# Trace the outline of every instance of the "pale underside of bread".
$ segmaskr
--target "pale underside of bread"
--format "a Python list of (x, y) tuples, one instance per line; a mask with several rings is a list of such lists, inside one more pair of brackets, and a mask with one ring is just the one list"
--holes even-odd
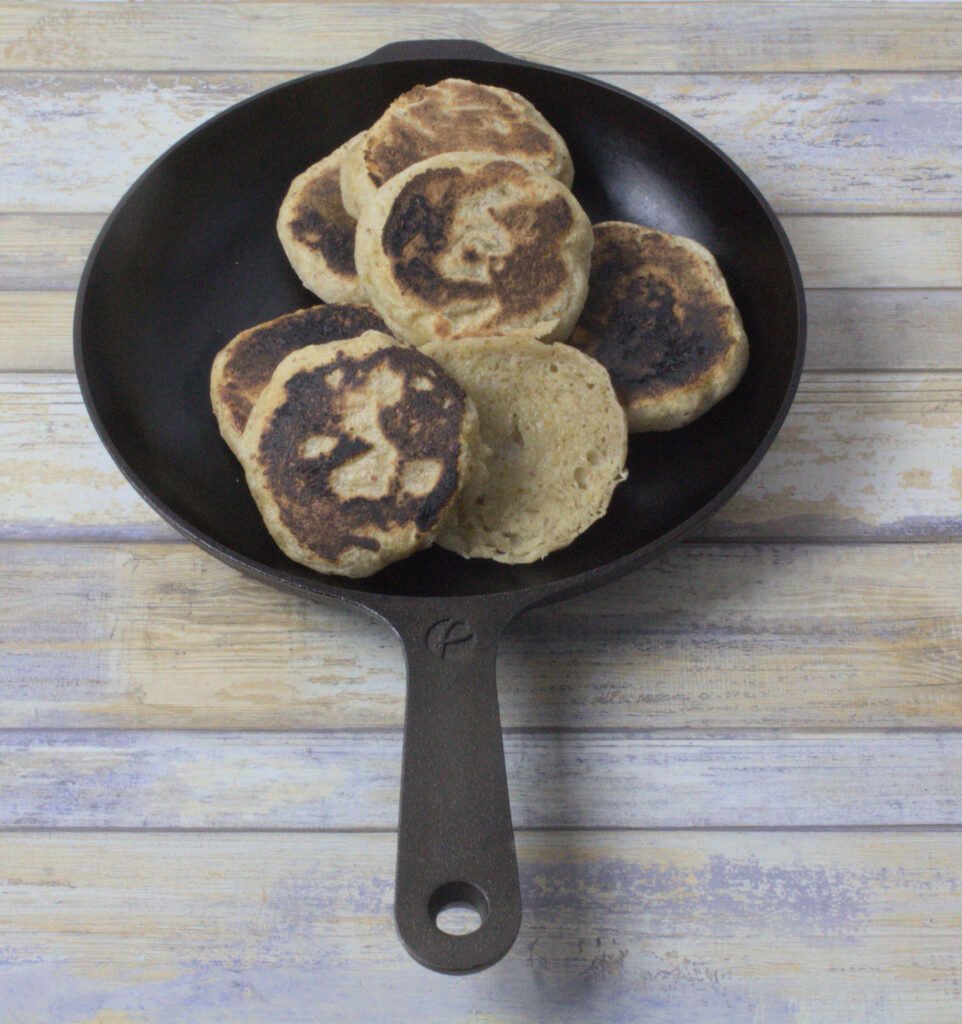
[[(587, 296), (592, 240), (590, 221), (570, 191), (556, 180), (530, 167), (481, 153), (446, 153), (411, 166), (390, 180), (366, 206), (357, 225), (355, 255), (358, 272), (373, 304), (394, 333), (418, 347), (440, 339), (523, 332), (547, 341), (563, 341), (570, 335)], [(426, 219), (421, 230), (412, 214)]]
[[(253, 407), (239, 449), (247, 482), (270, 535), (289, 558), (318, 571), (357, 578), (367, 576), (429, 544), (451, 510), (458, 485), (468, 476), (479, 443), (477, 412), (453, 381), (413, 349), (373, 330), (351, 340), (298, 350), (283, 361)], [(438, 440), (413, 454), (385, 433), (386, 417), (401, 423), (424, 416), (426, 395), (449, 398), (455, 392), (463, 398), (448, 417), (442, 410), (428, 411)], [(322, 489), (286, 491), (283, 484), (315, 479), (324, 459), (334, 459)], [(401, 371), (383, 355), (388, 348), (403, 354)], [(331, 390), (315, 398), (320, 380)]]
[(509, 90), (458, 79), (446, 79), (431, 86), (418, 86), (397, 98), (370, 129), (363, 140), (350, 148), (340, 176), (344, 209), (356, 218), (381, 185), (411, 164), (447, 151), (480, 151), (526, 162), (570, 187), (573, 181), (573, 163), (563, 138), (527, 99)]
[(364, 137), (363, 131), (324, 158), (308, 168), (294, 179), (280, 207), (277, 222), (278, 237), (292, 267), (305, 287), (327, 303), (367, 303), (366, 292), (357, 275), (353, 260), (353, 237), (356, 219), (346, 213), (340, 199), (340, 176), (345, 154)]
[(606, 512), (616, 485), (626, 477), (627, 433), (624, 411), (618, 402), (606, 371), (595, 361), (569, 346), (544, 344), (527, 336), (468, 339), (429, 345), (423, 351), (440, 362), (463, 386), (478, 408), (486, 472), (470, 477), (458, 496), (453, 513), (438, 535), (437, 543), (466, 557), (485, 557), (508, 563), (532, 562), (566, 546)]

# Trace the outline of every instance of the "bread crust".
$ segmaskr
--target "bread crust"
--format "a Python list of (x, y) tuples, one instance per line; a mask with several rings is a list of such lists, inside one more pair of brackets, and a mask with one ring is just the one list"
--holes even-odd
[(251, 409), (281, 360), (295, 350), (311, 344), (327, 343), (357, 336), (369, 330), (386, 331), (386, 325), (371, 306), (333, 305), (315, 306), (282, 316), (240, 332), (216, 356), (212, 366), (210, 382), (211, 403), (222, 437), (236, 454)]
[(279, 239), (289, 261), (304, 286), (325, 302), (365, 304), (369, 301), (357, 274), (354, 259), (354, 239), (357, 221), (343, 207), (340, 186), (341, 170), (347, 152), (364, 138), (363, 131), (327, 156), (305, 170), (294, 179), (280, 207), (276, 226)]

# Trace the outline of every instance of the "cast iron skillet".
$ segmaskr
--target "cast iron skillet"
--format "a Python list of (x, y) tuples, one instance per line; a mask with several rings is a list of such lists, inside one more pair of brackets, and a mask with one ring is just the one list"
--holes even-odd
[[(75, 318), (75, 360), (85, 403), (100, 437), (127, 478), (159, 515), (216, 557), (265, 582), (312, 599), (336, 599), (362, 607), (389, 622), (404, 643), (408, 676), (394, 913), (401, 941), (419, 962), (440, 972), (467, 972), (491, 965), (508, 951), (520, 926), (521, 906), (495, 682), (496, 649), (500, 632), (521, 610), (595, 587), (648, 561), (720, 506), (746, 478), (775, 437), (795, 392), (804, 354), (805, 312), (801, 280), (788, 240), (767, 203), (743, 173), (712, 144), (663, 110), (618, 89), (579, 75), (514, 59), (475, 42), (394, 43), (357, 62), (288, 82), (238, 104), (189, 134), (153, 164), (123, 198), (102, 229), (83, 272)], [(696, 423), (675, 432), (631, 438), (628, 481), (618, 488), (608, 514), (568, 548), (532, 565), (508, 566), (430, 549), (362, 581), (320, 576), (288, 560), (269, 539), (234, 458), (219, 436), (207, 394), (213, 355), (239, 330), (318, 301), (300, 286), (274, 234), (277, 209), (293, 176), (374, 121), (403, 90), (452, 75), (508, 87), (527, 97), (565, 137), (575, 162), (575, 193), (593, 220), (624, 219), (695, 238), (716, 254), (743, 317), (752, 349), (747, 374), (735, 392)], [(440, 909), (461, 902), (476, 907), (483, 923), (470, 935), (447, 935), (434, 922)]]

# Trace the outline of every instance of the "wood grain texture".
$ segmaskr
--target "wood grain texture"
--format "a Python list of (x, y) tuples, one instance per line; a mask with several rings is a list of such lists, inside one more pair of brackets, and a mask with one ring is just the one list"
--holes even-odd
[(443, 3), (207, 3), (144, 3), (133, 6), (114, 3), (8, 3), (0, 4), (0, 57), (4, 67), (20, 69), (248, 69), (284, 66), (308, 71), (361, 57), (375, 48), (398, 39), (472, 38), (525, 58), (587, 70), (692, 70), (949, 69), (958, 66), (957, 40), (962, 24), (958, 7), (950, 3), (914, 4), (809, 3), (801, 5), (762, 3), (492, 3), (472, 5)]
[(843, 289), (930, 288), (962, 289), (962, 217), (950, 216), (799, 216), (783, 216), (782, 222), (798, 259), (807, 288)]
[(523, 1021), (607, 1024), (723, 1021), (727, 1024), (957, 1024), (962, 952), (954, 939), (962, 926), (962, 891), (957, 832), (663, 832), (519, 833), (518, 842), (524, 913), (519, 940), (505, 960), (489, 971), (469, 977), (428, 977), (397, 944), (391, 920), (394, 835), (61, 834), (5, 836), (0, 848), (0, 933), (3, 937), (5, 1024), (94, 1024), (169, 1021), (303, 1024), (442, 1021), (460, 1024), (518, 1024)]
[[(962, 97), (962, 81), (957, 74), (782, 74), (764, 75), (603, 75), (606, 79), (669, 110), (715, 142), (749, 174), (779, 213), (903, 212), (962, 213), (962, 124), (957, 114)], [(0, 74), (0, 133), (15, 158), (0, 165), (0, 210), (7, 212), (107, 212), (149, 163), (198, 124), (234, 103), (291, 77), (291, 73), (77, 74)], [(133, 19), (148, 6), (141, 3), (123, 16)]]
[[(812, 215), (784, 214), (780, 218), (798, 258), (804, 281), (809, 289), (962, 289), (962, 215)], [(0, 299), (3, 291), (76, 290), (85, 261), (105, 218), (99, 214), (52, 214), (0, 214)]]
[(962, 290), (906, 290), (846, 289), (807, 290), (808, 328), (806, 367), (811, 371), (930, 370), (962, 370), (962, 347), (959, 342), (962, 319)]
[(70, 371), (73, 367), (73, 319), (76, 296), (74, 292), (48, 291), (13, 292), (0, 290), (0, 372), (17, 371)]
[[(521, 829), (962, 825), (962, 799), (957, 782), (962, 770), (962, 733), (839, 734), (793, 735), (781, 731), (770, 735), (709, 736), (624, 733), (507, 733), (504, 742), (514, 825)], [(318, 829), (356, 830), (396, 828), (401, 756), (401, 731), (366, 733), (79, 732), (51, 733), (0, 733), (0, 828)]]
[[(962, 727), (962, 545), (785, 546), (684, 544), (638, 572), (583, 597), (527, 613), (511, 626), (501, 644), (498, 670), (502, 720), (509, 729), (665, 729)], [(385, 625), (357, 611), (330, 604), (315, 605), (252, 581), (188, 544), (67, 544), (0, 543), (0, 675), (4, 680), (0, 728), (147, 728), (264, 729), (397, 728), (403, 723), (404, 669), (400, 645)]]
[[(962, 496), (962, 376), (949, 372), (937, 374), (811, 374), (803, 383), (782, 431), (754, 474), (729, 502), (699, 529), (695, 537), (742, 539), (915, 539), (959, 537), (962, 526), (959, 501)], [(73, 376), (51, 374), (0, 374), (0, 537), (76, 536), (127, 539), (169, 538), (174, 535), (121, 477), (90, 425)]]
[(84, 264), (106, 216), (100, 214), (9, 214), (0, 214), (0, 291), (60, 290), (68, 292), (76, 290)]
[(954, 446), (961, 436), (955, 421), (962, 412), (962, 382), (956, 374), (818, 375), (809, 377), (793, 405), (782, 432), (756, 472), (726, 507), (704, 525), (702, 532), (711, 537), (864, 537), (910, 539), (958, 536), (962, 520), (962, 452)]
[[(0, 762), (0, 1023), (5, 1024), (690, 1024), (959, 1024), (962, 995), (962, 586), (962, 120), (962, 5), (937, 3), (514, 2), (154, 0), (138, 3), (0, 0)], [(502, 640), (497, 667), (526, 912), (515, 950), (493, 970), (466, 979), (429, 976), (401, 950), (391, 920), (404, 666), (399, 643), (386, 626), (350, 609), (308, 603), (249, 580), (176, 537), (124, 483), (89, 425), (71, 368), (71, 318), (80, 269), (106, 213), (150, 161), (211, 115), (293, 75), (335, 65), (401, 37), (479, 37), (508, 52), (598, 75), (664, 107), (707, 136), (743, 167), (779, 212), (800, 258), (811, 316), (806, 380), (778, 442), (739, 494), (693, 539), (622, 581), (520, 618)]]
[[(0, 521), (10, 534), (34, 533), (34, 523), (39, 532), (76, 528), (85, 522), (97, 529), (112, 520), (127, 523), (132, 530), (168, 538), (174, 535), (126, 483), (100, 442), (83, 408), (76, 377), (57, 374), (38, 375), (0, 375)], [(50, 461), (54, 452), (58, 452), (56, 464)]]

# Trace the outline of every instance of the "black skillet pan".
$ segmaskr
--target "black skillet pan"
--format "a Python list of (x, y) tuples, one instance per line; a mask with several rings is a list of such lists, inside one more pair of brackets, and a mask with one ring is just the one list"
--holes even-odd
[[(348, 601), (388, 621), (404, 643), (408, 680), (399, 823), (395, 915), (400, 938), (413, 957), (434, 970), (460, 974), (492, 965), (510, 949), (520, 925), (521, 905), (495, 682), (496, 645), (504, 626), (524, 609), (593, 588), (647, 562), (719, 507), (748, 476), (776, 435), (796, 389), (804, 351), (805, 313), (801, 279), (788, 240), (768, 205), (746, 176), (712, 144), (667, 113), (621, 90), (572, 73), (517, 60), (476, 42), (394, 43), (357, 62), (291, 81), (238, 104), (192, 132), (154, 163), (119, 202), (93, 247), (82, 277), (75, 319), (75, 360), (85, 402), (99, 435), (128, 480), (161, 516), (213, 555), (260, 580), (308, 598)], [(695, 238), (715, 253), (743, 317), (752, 350), (747, 374), (735, 392), (700, 420), (679, 431), (631, 438), (627, 482), (618, 487), (607, 515), (569, 547), (531, 566), (467, 560), (435, 547), (360, 581), (320, 576), (288, 560), (269, 539), (234, 458), (219, 436), (207, 394), (213, 355), (239, 330), (318, 301), (300, 286), (275, 237), (276, 211), (293, 176), (371, 123), (401, 91), (453, 75), (507, 87), (530, 99), (568, 141), (576, 171), (574, 191), (593, 221), (620, 218)], [(434, 923), (440, 909), (467, 902), (479, 912), (482, 924), (470, 935), (450, 935)]]

